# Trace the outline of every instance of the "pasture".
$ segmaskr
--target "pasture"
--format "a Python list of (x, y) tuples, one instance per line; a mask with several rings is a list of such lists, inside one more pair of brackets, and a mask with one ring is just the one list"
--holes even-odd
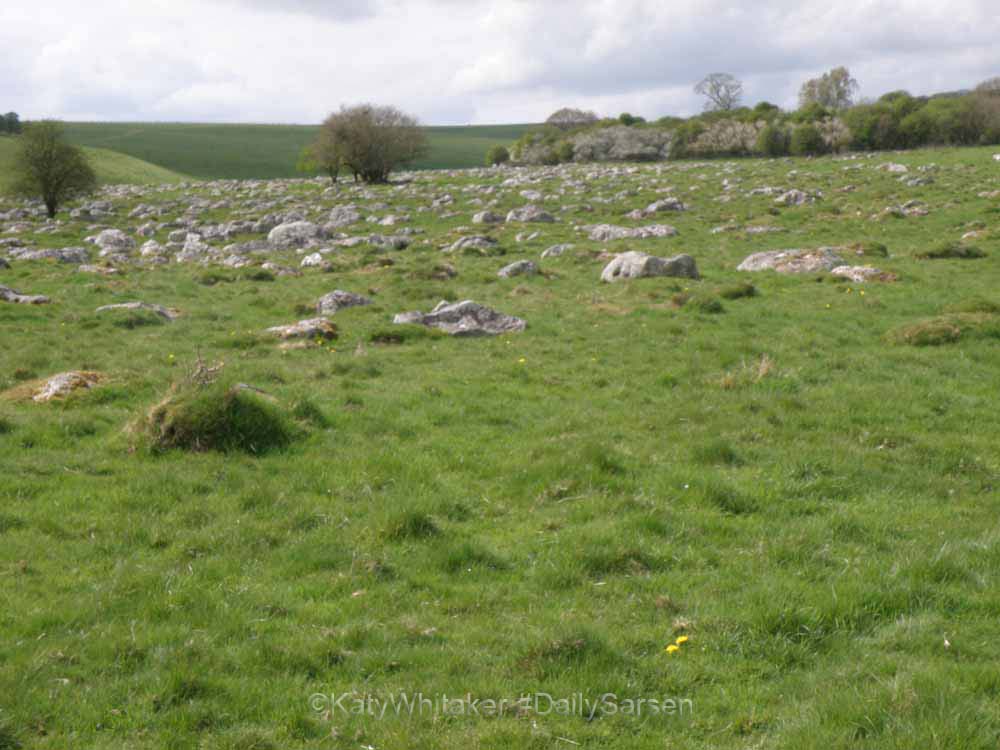
[[(105, 189), (111, 215), (52, 224), (21, 203), (0, 202), (8, 269), (0, 269), (0, 285), (52, 298), (46, 305), (0, 304), (0, 748), (650, 748), (995, 748), (1000, 737), (1000, 492), (1000, 412), (995, 408), (1000, 352), (1000, 167), (986, 148), (862, 156), (410, 173), (389, 186), (339, 185), (322, 180)], [(281, 174), (279, 140), (292, 158), (306, 131), (205, 128), (204, 154), (184, 145), (195, 129), (69, 126), (72, 137), (202, 177)], [(158, 449), (149, 432), (151, 409), (186, 388), (265, 411), (281, 431), (280, 444), (251, 441), (224, 450)], [(541, 702), (493, 716), (456, 710), (381, 717), (339, 709), (330, 694), (382, 701), (401, 694), (488, 700), (616, 696), (615, 708), (589, 716)], [(524, 332), (466, 338), (392, 321), (395, 314), (468, 299), (527, 321)], [(736, 270), (753, 252), (832, 247), (848, 265), (871, 264), (885, 275), (861, 284), (820, 271), (798, 274)], [(701, 279), (658, 277), (601, 283), (602, 268), (624, 250), (694, 257)], [(265, 329), (317, 317), (318, 298), (338, 288), (372, 301), (327, 315), (336, 335), (283, 342)], [(46, 378), (66, 371), (96, 373), (94, 386), (43, 404), (32, 399)], [(79, 272), (77, 263), (24, 259), (18, 248), (84, 247), (103, 273)], [(587, 226), (675, 226), (677, 236), (600, 241)], [(318, 228), (299, 248), (262, 244), (272, 226), (297, 219)], [(530, 202), (552, 215), (553, 222), (472, 224), (474, 213), (505, 214)], [(104, 228), (121, 229), (133, 242), (103, 256), (84, 239)], [(623, 708), (632, 699), (690, 701), (673, 714)], [(135, 301), (166, 306), (178, 317), (96, 308)], [(505, 279), (496, 272), (514, 260), (534, 260), (540, 273)], [(222, 368), (215, 386), (191, 385), (197, 362)], [(686, 209), (625, 217), (671, 195)], [(350, 205), (360, 216), (334, 229), (322, 226)], [(775, 202), (789, 188), (807, 196), (800, 206)], [(212, 162), (214, 132), (227, 149)], [(442, 252), (471, 235), (484, 240)], [(570, 243), (558, 258), (541, 252)], [(189, 429), (210, 430), (196, 414)]]

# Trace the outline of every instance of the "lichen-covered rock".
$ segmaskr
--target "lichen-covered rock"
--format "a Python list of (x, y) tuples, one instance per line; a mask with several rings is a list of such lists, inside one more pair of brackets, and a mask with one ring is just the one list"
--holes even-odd
[(136, 247), (136, 242), (122, 231), (117, 229), (106, 229), (99, 233), (94, 240), (95, 244), (101, 249), (99, 255), (103, 257), (112, 254), (126, 253)]
[(489, 237), (480, 235), (475, 235), (461, 238), (441, 251), (449, 254), (454, 253), (458, 253), (470, 255), (493, 255), (502, 254), (497, 241)]
[(440, 329), (451, 335), (458, 336), (471, 336), (494, 335), (524, 331), (527, 323), (522, 319), (501, 313), (469, 300), (456, 303), (441, 302), (429, 313), (413, 312), (397, 314), (394, 318), (394, 324), (418, 324)]
[(588, 227), (590, 240), (606, 242), (627, 239), (641, 239), (671, 237), (677, 235), (677, 231), (673, 226), (656, 224), (639, 227), (624, 227), (606, 224)]
[(317, 304), (317, 312), (321, 315), (330, 315), (335, 313), (340, 310), (348, 307), (370, 305), (373, 301), (361, 295), (341, 290), (335, 290), (320, 298)]
[(295, 221), (277, 226), (268, 233), (268, 242), (274, 247), (282, 250), (295, 249), (314, 246), (323, 238), (323, 230), (315, 224), (307, 221)]
[(107, 305), (97, 308), (95, 312), (100, 313), (119, 310), (126, 311), (149, 311), (169, 321), (175, 320), (181, 314), (176, 309), (168, 308), (161, 305), (147, 303), (139, 301), (135, 302), (122, 303)]
[(520, 260), (509, 264), (501, 269), (497, 275), (501, 278), (509, 278), (520, 275), (533, 275), (537, 274), (539, 270), (537, 265), (533, 261), (527, 260)]
[(65, 248), (52, 248), (31, 250), (26, 249), (22, 252), (11, 253), (13, 258), (26, 261), (53, 260), (58, 262), (79, 264), (86, 263), (89, 258), (89, 253), (87, 249), (82, 247), (69, 247)]
[(630, 251), (616, 256), (604, 269), (601, 276), (603, 282), (610, 283), (625, 279), (660, 276), (668, 276), (697, 279), (699, 275), (694, 259), (690, 255), (683, 254), (670, 258), (662, 258), (635, 251)]
[(781, 250), (760, 252), (750, 255), (738, 266), (736, 270), (752, 272), (768, 270), (773, 270), (780, 273), (795, 274), (825, 272), (846, 264), (837, 252), (840, 248), (822, 247), (814, 250)]
[(575, 246), (571, 244), (558, 244), (548, 248), (541, 253), (541, 259), (560, 257)]
[(38, 403), (43, 403), (68, 396), (76, 390), (92, 388), (103, 379), (100, 373), (85, 371), (70, 371), (51, 376), (33, 393), (32, 400)]
[(896, 281), (898, 277), (894, 273), (885, 272), (871, 266), (866, 265), (862, 266), (852, 266), (845, 265), (835, 267), (830, 271), (831, 275), (844, 278), (856, 283), (863, 283), (871, 281), (889, 282)]
[(775, 199), (774, 203), (778, 205), (791, 206), (797, 206), (812, 203), (816, 200), (816, 197), (797, 189), (793, 189), (784, 193)]
[(294, 339), (316, 339), (331, 340), (337, 338), (337, 327), (324, 317), (303, 320), (293, 324), (273, 327), (266, 329), (267, 333), (274, 335), (283, 340)]
[(30, 304), (34, 305), (49, 304), (51, 300), (47, 297), (42, 295), (28, 295), (22, 294), (6, 286), (0, 286), (0, 300), (18, 304)]
[(552, 215), (538, 207), (530, 204), (529, 205), (515, 209), (509, 212), (506, 218), (507, 223), (521, 222), (522, 223), (551, 223), (556, 220)]
[(475, 214), (472, 218), (472, 222), (475, 224), (496, 224), (503, 223), (505, 220), (504, 216), (490, 211), (483, 211)]
[(362, 217), (360, 213), (354, 205), (337, 206), (331, 210), (326, 227), (335, 229), (345, 227), (360, 221)]

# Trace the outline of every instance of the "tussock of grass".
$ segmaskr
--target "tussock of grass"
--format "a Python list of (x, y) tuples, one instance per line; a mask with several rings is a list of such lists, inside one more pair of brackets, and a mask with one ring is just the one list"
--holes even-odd
[(744, 387), (758, 383), (774, 374), (776, 370), (775, 362), (769, 355), (764, 354), (754, 362), (744, 362), (738, 367), (726, 373), (718, 381), (722, 388), (728, 390)]
[(431, 538), (440, 534), (440, 529), (430, 516), (418, 511), (406, 511), (391, 518), (382, 530), (382, 537), (387, 541), (396, 541)]
[(192, 451), (238, 451), (253, 454), (262, 454), (288, 445), (296, 436), (297, 431), (288, 417), (275, 405), (249, 390), (217, 382), (206, 385), (185, 382), (173, 387), (167, 397), (155, 405), (133, 429), (134, 434), (142, 438), (153, 452), (160, 452), (176, 449)]
[(434, 338), (445, 338), (447, 334), (439, 330), (416, 324), (412, 325), (394, 325), (390, 327), (380, 328), (372, 332), (369, 336), (369, 341), (374, 344), (397, 345)]
[(849, 246), (848, 250), (850, 254), (864, 257), (875, 258), (885, 258), (889, 255), (887, 246), (881, 243), (872, 241), (866, 241)]
[(943, 243), (930, 250), (924, 252), (918, 253), (916, 257), (923, 259), (976, 259), (985, 257), (986, 253), (976, 246), (968, 245), (953, 241)]
[(744, 298), (749, 298), (757, 296), (758, 291), (752, 283), (748, 282), (737, 283), (721, 287), (718, 292), (718, 296), (727, 300), (734, 300)]
[(994, 338), (1000, 337), (1000, 316), (983, 313), (954, 313), (940, 316), (897, 327), (887, 334), (887, 339), (895, 343), (917, 346), (935, 346), (957, 342), (964, 337), (972, 336)]

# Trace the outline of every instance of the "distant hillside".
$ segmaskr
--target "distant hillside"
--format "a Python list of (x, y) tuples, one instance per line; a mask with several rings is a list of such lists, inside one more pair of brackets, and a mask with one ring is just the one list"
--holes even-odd
[[(81, 145), (111, 149), (168, 169), (205, 179), (238, 179), (296, 177), (295, 165), (302, 148), (314, 139), (317, 126), (277, 125), (137, 123), (64, 123), (69, 140)], [(481, 166), (486, 150), (493, 144), (512, 142), (521, 136), (531, 125), (499, 125), (491, 126), (427, 127), (431, 148), (429, 155), (414, 166), (420, 169), (450, 169)]]
[[(101, 184), (155, 184), (180, 182), (192, 179), (187, 176), (141, 160), (128, 155), (100, 148), (84, 148)], [(8, 136), (0, 136), (0, 188), (4, 187), (9, 180), (11, 166), (17, 142), (16, 138)]]

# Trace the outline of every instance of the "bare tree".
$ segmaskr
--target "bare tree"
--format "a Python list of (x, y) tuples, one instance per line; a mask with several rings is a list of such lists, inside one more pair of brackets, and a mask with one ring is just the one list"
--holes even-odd
[(996, 76), (987, 79), (978, 84), (975, 88), (975, 92), (978, 94), (990, 96), (1000, 96), (1000, 76)]
[(12, 172), (14, 176), (12, 191), (26, 197), (39, 197), (43, 200), (50, 218), (54, 217), (60, 204), (73, 197), (91, 192), (96, 188), (97, 182), (96, 176), (82, 150), (65, 142), (61, 123), (51, 120), (27, 124), (15, 155)]
[(563, 129), (570, 129), (593, 124), (597, 122), (599, 118), (595, 112), (572, 108), (562, 108), (555, 112), (546, 119), (545, 123)]
[(705, 110), (710, 111), (729, 111), (738, 107), (743, 93), (743, 84), (730, 73), (719, 72), (710, 74), (700, 81), (694, 88), (695, 93), (706, 97)]
[(817, 104), (831, 110), (838, 111), (852, 106), (855, 97), (859, 89), (858, 83), (851, 75), (846, 67), (840, 66), (824, 74), (819, 78), (811, 79), (805, 82), (800, 89), (799, 98), (800, 108), (813, 104)]
[(362, 104), (351, 107), (342, 107), (340, 111), (329, 116), (322, 125), (314, 155), (319, 163), (342, 165), (350, 170), (356, 178), (368, 183), (385, 183), (394, 169), (408, 165), (426, 153), (428, 149), (427, 137), (416, 119), (394, 107)]

